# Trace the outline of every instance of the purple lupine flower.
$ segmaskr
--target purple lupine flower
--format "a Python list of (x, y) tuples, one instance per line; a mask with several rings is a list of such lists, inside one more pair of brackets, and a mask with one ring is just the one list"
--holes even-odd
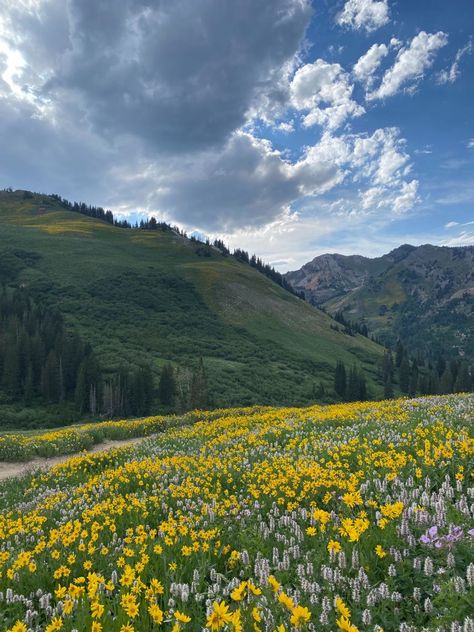
[(438, 527), (436, 526), (431, 526), (427, 531), (427, 532), (420, 537), (420, 541), (424, 544), (430, 544), (435, 543), (438, 539)]

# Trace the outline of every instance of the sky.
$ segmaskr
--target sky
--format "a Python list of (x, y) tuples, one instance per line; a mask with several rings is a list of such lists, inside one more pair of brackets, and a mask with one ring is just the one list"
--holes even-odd
[(243, 247), (283, 271), (293, 270), (325, 251), (378, 256), (402, 244), (474, 245), (474, 2), (468, 0), (134, 0), (0, 0), (0, 186), (59, 194), (68, 199), (102, 206), (132, 220), (152, 215), (200, 234), (222, 238), (232, 247)]

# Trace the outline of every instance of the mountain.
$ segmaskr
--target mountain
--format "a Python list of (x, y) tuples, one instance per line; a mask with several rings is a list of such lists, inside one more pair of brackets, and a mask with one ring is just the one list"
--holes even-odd
[[(151, 367), (156, 386), (162, 367), (169, 362), (185, 376), (203, 360), (211, 402), (215, 406), (258, 404), (304, 404), (314, 400), (316, 387), (321, 383), (332, 394), (334, 369), (338, 359), (350, 367), (355, 363), (363, 368), (372, 397), (382, 395), (376, 367), (384, 351), (380, 346), (362, 335), (349, 336), (338, 330), (332, 318), (284, 289), (251, 266), (218, 249), (189, 239), (170, 228), (159, 230), (117, 227), (111, 223), (73, 212), (56, 197), (7, 190), (0, 193), (0, 282), (11, 288), (19, 288), (40, 305), (59, 312), (67, 332), (73, 332), (91, 347), (106, 375), (115, 375), (123, 366), (133, 369), (145, 364)], [(0, 393), (0, 404), (12, 401)]]
[(386, 344), (393, 345), (398, 338), (413, 351), (429, 352), (431, 356), (441, 354), (449, 356), (458, 355), (474, 359), (474, 247), (440, 247), (429, 245), (418, 246), (403, 245), (384, 256), (372, 259), (360, 256), (345, 256), (337, 254), (325, 254), (317, 257), (297, 271), (287, 273), (285, 277), (295, 290), (303, 291), (308, 301), (334, 315), (340, 313), (345, 320), (368, 326), (368, 332)]

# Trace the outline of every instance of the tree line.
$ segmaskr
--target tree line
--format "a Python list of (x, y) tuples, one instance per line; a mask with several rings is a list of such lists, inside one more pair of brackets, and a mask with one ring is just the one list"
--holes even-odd
[(474, 388), (474, 370), (464, 358), (446, 358), (441, 354), (434, 360), (425, 358), (422, 353), (418, 353), (413, 357), (399, 339), (395, 349), (395, 354), (390, 350), (386, 351), (381, 366), (381, 376), (384, 386), (384, 397), (391, 398), (394, 394), (394, 384), (397, 383), (401, 393), (411, 396), (422, 395), (445, 394), (464, 392), (471, 392)]
[(98, 359), (89, 344), (84, 342), (77, 334), (67, 331), (62, 316), (58, 311), (38, 304), (24, 289), (18, 288), (13, 290), (4, 285), (0, 292), (0, 389), (9, 401), (16, 402), (21, 401), (26, 407), (35, 403), (44, 404), (70, 403), (79, 415), (142, 415), (150, 412), (153, 401), (153, 380), (150, 368), (145, 366), (132, 370), (122, 368), (114, 375), (104, 374)]
[(58, 311), (39, 304), (22, 288), (13, 289), (3, 285), (0, 290), (0, 398), (5, 402), (20, 402), (25, 406), (63, 404), (73, 408), (79, 416), (127, 417), (149, 415), (158, 401), (168, 412), (182, 412), (192, 409), (209, 407), (211, 403), (206, 372), (202, 358), (198, 361), (194, 370), (179, 368), (166, 364), (160, 372), (159, 380), (155, 380), (151, 366), (147, 364), (133, 368), (122, 365), (113, 373), (104, 371), (90, 344), (84, 342), (77, 334), (67, 331), (62, 316)]
[(344, 401), (366, 401), (369, 397), (367, 387), (366, 379), (362, 369), (354, 364), (348, 371), (343, 361), (338, 361), (336, 365), (334, 377), (334, 391), (337, 397)]
[(164, 365), (161, 371), (158, 389), (159, 400), (161, 404), (170, 410), (177, 412), (184, 412), (188, 410), (201, 409), (205, 409), (212, 406), (212, 401), (209, 392), (206, 370), (205, 369), (203, 360), (201, 357), (196, 368), (192, 371), (174, 367), (168, 363)]
[(191, 241), (199, 243), (197, 254), (209, 257), (212, 253), (212, 246), (225, 256), (232, 256), (239, 261), (251, 266), (287, 291), (304, 300), (304, 292), (297, 291), (288, 283), (283, 275), (254, 254), (250, 255), (247, 251), (237, 248), (232, 253), (221, 239), (216, 239), (211, 243), (209, 239), (202, 243), (194, 236), (188, 237), (187, 233), (178, 227), (158, 220), (153, 216), (146, 220), (142, 220), (138, 223), (132, 224), (126, 220), (119, 220), (114, 217), (112, 211), (80, 202), (71, 202), (55, 193), (50, 196), (68, 210), (82, 214), (108, 223), (117, 227), (129, 229), (154, 230), (169, 231), (174, 232)]

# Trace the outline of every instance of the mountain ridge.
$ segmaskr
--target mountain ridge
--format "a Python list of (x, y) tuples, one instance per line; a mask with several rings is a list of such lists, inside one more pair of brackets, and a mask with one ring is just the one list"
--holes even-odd
[(296, 291), (304, 291), (307, 301), (326, 310), (333, 315), (339, 312), (348, 320), (365, 324), (373, 335), (392, 346), (398, 338), (419, 350), (429, 341), (436, 353), (447, 353), (451, 350), (460, 355), (474, 356), (474, 322), (472, 297), (474, 293), (474, 246), (453, 247), (425, 244), (418, 246), (404, 244), (380, 257), (370, 258), (357, 255), (324, 254), (316, 257), (296, 271), (289, 272), (284, 276)]

